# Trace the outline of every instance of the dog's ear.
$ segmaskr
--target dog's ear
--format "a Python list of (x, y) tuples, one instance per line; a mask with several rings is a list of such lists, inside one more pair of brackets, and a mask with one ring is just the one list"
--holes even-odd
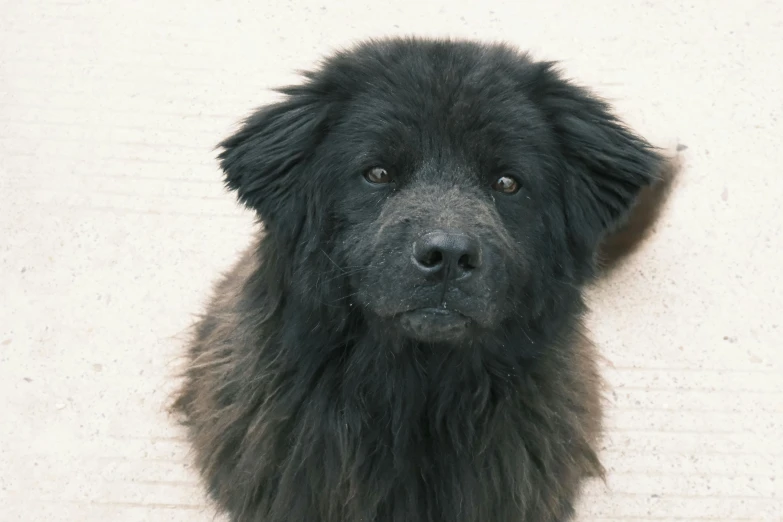
[(542, 107), (554, 131), (562, 161), (560, 166), (565, 215), (573, 247), (582, 252), (594, 253), (602, 238), (623, 223), (641, 190), (655, 182), (664, 165), (664, 158), (645, 140), (628, 129), (612, 112), (608, 104), (587, 91), (563, 79), (550, 63), (542, 64), (536, 90)]
[(313, 182), (308, 175), (308, 167), (317, 147), (327, 132), (328, 104), (314, 92), (309, 92), (306, 87), (295, 87), (279, 90), (287, 96), (283, 101), (260, 109), (244, 121), (239, 131), (218, 145), (224, 150), (218, 156), (227, 187), (236, 192), (239, 201), (257, 212), (268, 231), (278, 234), (278, 239), (290, 244), (295, 241), (308, 214), (307, 203), (307, 193)]

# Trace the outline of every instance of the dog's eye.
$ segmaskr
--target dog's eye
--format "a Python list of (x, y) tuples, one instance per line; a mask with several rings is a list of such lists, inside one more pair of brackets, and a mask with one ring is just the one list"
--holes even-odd
[(516, 193), (520, 189), (519, 184), (514, 178), (507, 176), (502, 176), (495, 181), (491, 184), (493, 190), (507, 194), (512, 194)]
[(379, 167), (374, 167), (365, 172), (364, 176), (367, 181), (374, 184), (387, 184), (392, 181), (392, 177), (386, 169)]

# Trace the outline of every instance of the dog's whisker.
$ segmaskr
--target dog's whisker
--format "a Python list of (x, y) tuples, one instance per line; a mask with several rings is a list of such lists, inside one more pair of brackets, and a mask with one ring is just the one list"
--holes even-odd
[(333, 265), (339, 269), (337, 270), (345, 270), (339, 265), (328, 255), (326, 251), (322, 248), (321, 251), (324, 255)]

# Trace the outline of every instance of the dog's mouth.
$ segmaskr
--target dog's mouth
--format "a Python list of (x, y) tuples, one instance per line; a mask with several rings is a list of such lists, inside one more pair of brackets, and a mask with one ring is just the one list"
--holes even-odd
[(397, 316), (398, 322), (404, 333), (415, 340), (434, 343), (441, 342), (453, 342), (464, 338), (470, 330), (472, 319), (454, 310), (443, 308), (419, 308), (402, 313)]

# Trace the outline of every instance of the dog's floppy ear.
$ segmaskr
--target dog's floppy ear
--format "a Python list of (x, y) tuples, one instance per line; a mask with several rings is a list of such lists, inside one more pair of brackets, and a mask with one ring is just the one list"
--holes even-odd
[(283, 101), (260, 109), (244, 121), (239, 131), (218, 145), (224, 150), (218, 156), (227, 187), (236, 192), (239, 201), (257, 212), (268, 230), (279, 235), (279, 239), (289, 243), (295, 241), (307, 216), (307, 190), (312, 184), (307, 171), (308, 163), (326, 132), (328, 105), (316, 94), (303, 87), (293, 87), (279, 90), (287, 96)]
[(561, 78), (551, 63), (542, 64), (538, 95), (543, 108), (553, 128), (563, 160), (562, 171), (562, 195), (564, 200), (565, 214), (573, 246), (580, 251), (594, 252), (604, 235), (623, 223), (641, 190), (656, 181), (664, 163), (663, 157), (646, 141), (625, 127), (612, 112), (608, 104), (587, 91)]

